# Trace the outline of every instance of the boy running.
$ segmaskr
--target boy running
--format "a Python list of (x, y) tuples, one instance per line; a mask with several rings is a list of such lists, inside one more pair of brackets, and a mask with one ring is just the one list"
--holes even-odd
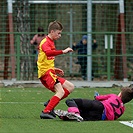
[(62, 34), (63, 27), (61, 23), (57, 21), (53, 21), (55, 22), (50, 22), (50, 23), (48, 27), (48, 34), (41, 42), (39, 46), (39, 52), (37, 64), (38, 66), (38, 77), (43, 85), (48, 89), (55, 93), (55, 94), (50, 100), (42, 112), (40, 116), (41, 119), (51, 119), (56, 118), (52, 115), (52, 111), (59, 102), (70, 94), (74, 89), (74, 85), (70, 82), (56, 75), (58, 74), (61, 76), (65, 75), (64, 74), (63, 70), (59, 69), (60, 68), (55, 68), (54, 64), (55, 56), (68, 53), (69, 52), (73, 52), (73, 50), (69, 47), (63, 50), (56, 50), (55, 46), (54, 41), (59, 39), (61, 36), (61, 32)]

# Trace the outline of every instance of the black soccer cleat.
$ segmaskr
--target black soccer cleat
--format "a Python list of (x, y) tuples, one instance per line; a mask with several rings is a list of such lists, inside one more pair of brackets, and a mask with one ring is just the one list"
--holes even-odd
[(56, 117), (56, 115), (54, 111), (54, 109), (49, 113), (54, 117)]
[[(54, 117), (56, 117), (56, 114), (54, 113), (54, 109), (49, 113)], [(44, 103), (45, 108), (48, 104), (50, 100), (48, 100), (48, 101)]]
[(50, 111), (50, 113), (46, 113), (42, 111), (41, 115), (40, 113), (40, 118), (43, 119), (54, 119), (55, 118), (51, 113)]

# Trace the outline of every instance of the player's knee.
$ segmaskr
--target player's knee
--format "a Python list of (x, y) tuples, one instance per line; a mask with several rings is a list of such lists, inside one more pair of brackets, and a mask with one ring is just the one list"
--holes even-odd
[(74, 84), (72, 84), (72, 90), (74, 90)]
[(60, 93), (62, 96), (63, 97), (65, 93), (66, 92), (62, 89), (61, 88)]
[(66, 80), (63, 85), (63, 87), (67, 89), (70, 93), (74, 90), (74, 84)]
[(56, 92), (56, 95), (60, 98), (62, 98), (64, 96), (65, 92), (63, 89), (60, 89), (60, 90)]
[(69, 87), (69, 92), (71, 93), (74, 89), (74, 84), (71, 83)]

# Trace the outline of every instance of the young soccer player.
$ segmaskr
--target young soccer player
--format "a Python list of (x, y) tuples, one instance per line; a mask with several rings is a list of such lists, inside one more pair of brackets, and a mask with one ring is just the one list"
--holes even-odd
[(60, 68), (55, 68), (54, 64), (55, 56), (68, 53), (69, 52), (73, 52), (73, 50), (69, 47), (63, 50), (56, 50), (54, 43), (54, 41), (59, 39), (61, 36), (61, 32), (62, 34), (63, 27), (61, 23), (57, 21), (53, 21), (55, 22), (50, 22), (50, 23), (48, 27), (48, 34), (41, 42), (39, 46), (39, 51), (37, 64), (38, 66), (38, 77), (43, 85), (48, 89), (55, 93), (55, 94), (50, 100), (42, 112), (40, 116), (41, 119), (51, 119), (56, 118), (52, 115), (52, 111), (59, 102), (66, 97), (74, 90), (74, 86), (72, 83), (61, 77), (57, 76), (57, 74), (61, 76), (65, 75), (64, 74), (63, 70), (59, 69)]
[[(133, 88), (131, 87), (123, 87), (121, 91), (118, 95), (114, 94), (100, 95), (95, 96), (95, 98), (94, 100), (84, 99), (70, 99), (66, 100), (66, 103), (68, 107), (68, 111), (58, 110), (54, 110), (58, 117), (64, 120), (69, 120), (74, 119), (78, 121), (82, 121), (83, 118), (83, 120), (88, 121), (105, 120), (115, 120), (119, 118), (124, 112), (125, 111), (125, 107), (124, 104), (132, 100), (133, 98)], [(79, 114), (82, 118), (82, 120), (79, 116)]]

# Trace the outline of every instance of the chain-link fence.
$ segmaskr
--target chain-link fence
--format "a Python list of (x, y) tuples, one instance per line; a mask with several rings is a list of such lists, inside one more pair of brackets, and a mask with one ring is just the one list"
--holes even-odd
[[(47, 29), (49, 22), (56, 20), (60, 21), (64, 27), (61, 39), (55, 42), (57, 49), (64, 49), (69, 46), (74, 48), (74, 52), (71, 54), (57, 56), (55, 62), (55, 66), (60, 68), (64, 70), (66, 78), (75, 80), (86, 80), (91, 78), (91, 80), (121, 80), (125, 79), (132, 80), (133, 62), (132, 56), (133, 26), (133, 19), (132, 15), (133, 11), (133, 2), (130, 0), (117, 0), (113, 1), (97, 0), (83, 0), (81, 1), (77, 0), (73, 1), (65, 0), (48, 0), (50, 1), (40, 0), (42, 1), (35, 0), (29, 1), (31, 0), (1, 0), (0, 3), (1, 10), (0, 11), (0, 39), (1, 43), (0, 48), (0, 79), (12, 79), (14, 78), (18, 80), (37, 80), (36, 53), (38, 42), (31, 43), (31, 41), (35, 35), (43, 35), (38, 32), (38, 27), (42, 27), (44, 31), (44, 35), (47, 35)], [(81, 43), (84, 35), (87, 35), (87, 47), (82, 48), (74, 47)]]

